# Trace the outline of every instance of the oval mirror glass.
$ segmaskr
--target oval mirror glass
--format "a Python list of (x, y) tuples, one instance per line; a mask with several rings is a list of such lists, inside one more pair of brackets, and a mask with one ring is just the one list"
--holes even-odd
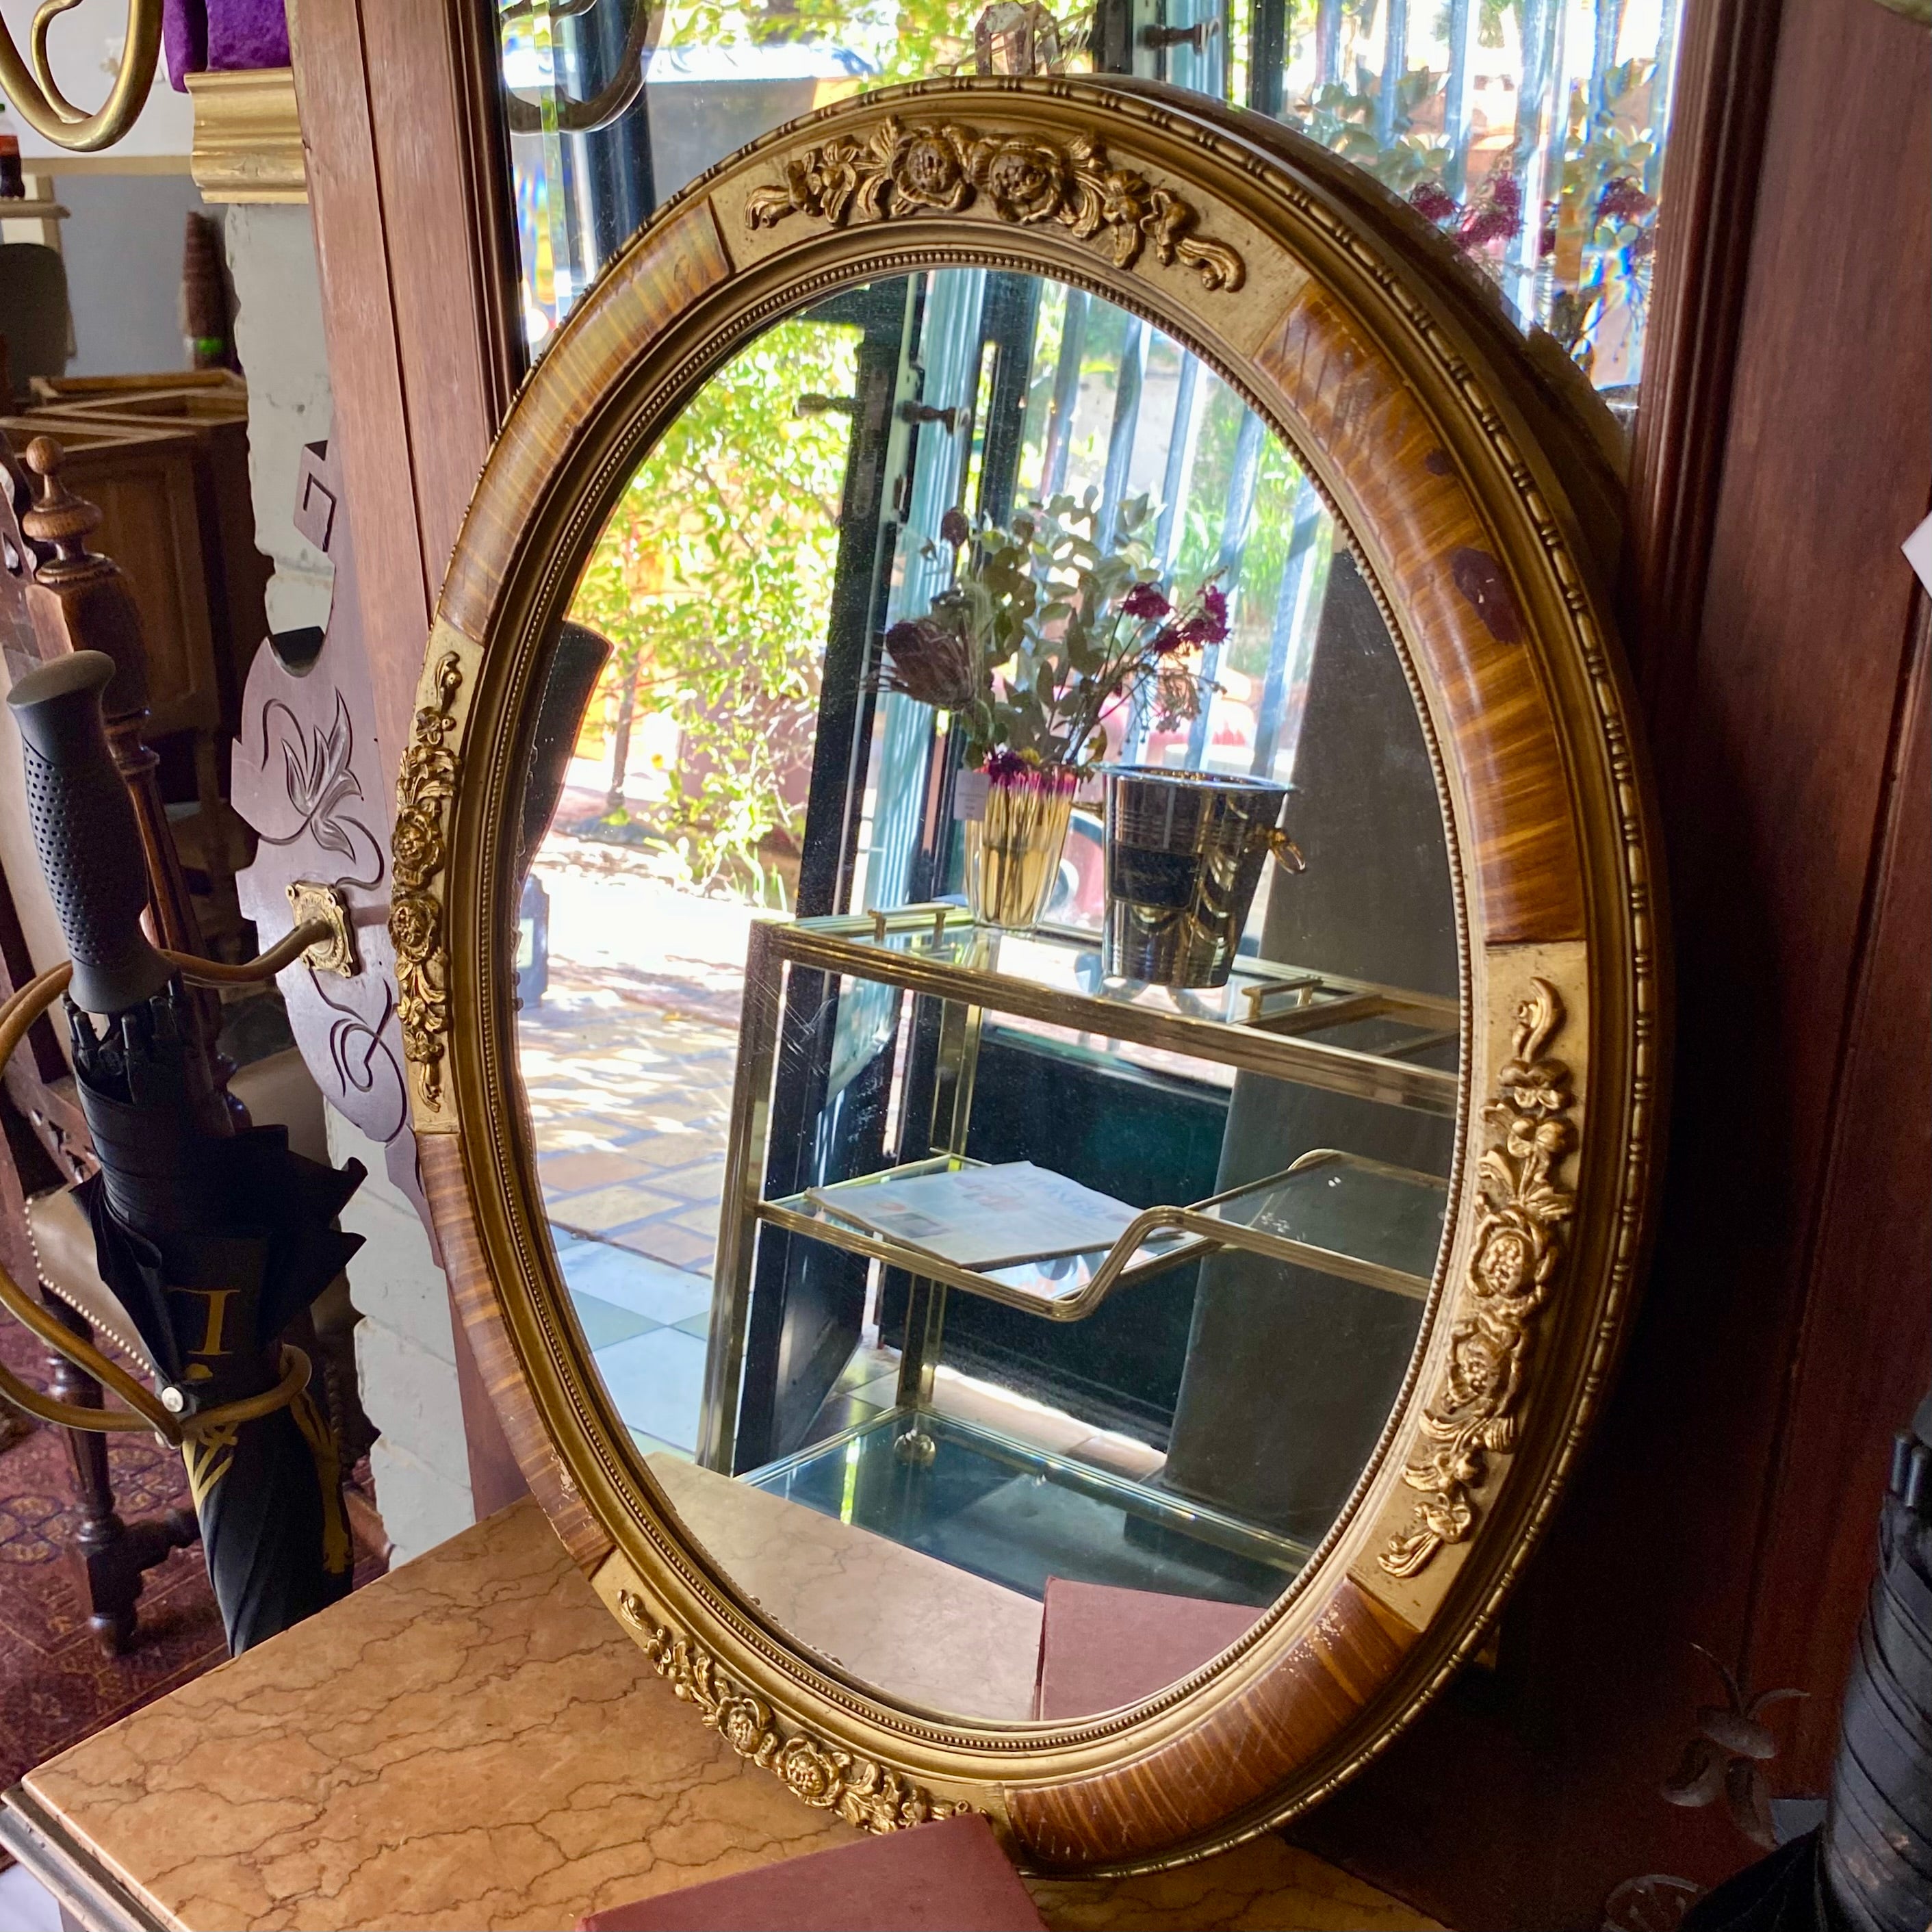
[(953, 268), (856, 286), (767, 327), (706, 380), (635, 470), (596, 542), (552, 650), (522, 814), (525, 873), (515, 943), (520, 1064), (556, 1258), (605, 1402), (670, 1508), (739, 1589), (800, 1642), (898, 1706), (978, 1719), (1072, 1718), (1140, 1702), (1224, 1650), (1301, 1574), (1367, 1466), (1406, 1378), (1441, 1253), (1462, 1079), (1458, 928), (1439, 787), (1407, 670), (1343, 532), (1293, 452), (1216, 374), (1163, 332), (1098, 297), (1032, 274)]

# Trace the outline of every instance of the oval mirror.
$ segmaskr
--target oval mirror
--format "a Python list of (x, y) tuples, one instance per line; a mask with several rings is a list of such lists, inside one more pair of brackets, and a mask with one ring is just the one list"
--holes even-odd
[(1647, 824), (1598, 575), (1614, 536), (1615, 484), (1580, 399), (1526, 350), (1489, 289), (1397, 204), (1283, 130), (1130, 83), (934, 83), (832, 110), (748, 148), (667, 207), (571, 319), (517, 402), (452, 562), (400, 788), (394, 928), (424, 1178), (466, 1321), (531, 1484), (611, 1607), (697, 1713), (811, 1802), (880, 1830), (974, 1805), (1037, 1864), (1132, 1865), (1204, 1851), (1310, 1803), (1390, 1737), (1480, 1638), (1550, 1507), (1619, 1334), (1648, 1200), (1658, 1000)]

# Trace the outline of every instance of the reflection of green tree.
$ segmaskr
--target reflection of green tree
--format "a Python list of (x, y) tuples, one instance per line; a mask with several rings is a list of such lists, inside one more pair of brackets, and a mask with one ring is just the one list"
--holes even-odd
[[(1263, 440), (1252, 508), (1238, 571), (1230, 580), (1232, 627), (1223, 663), (1258, 680), (1265, 674), (1271, 646), (1276, 607), (1302, 482), (1301, 472), (1288, 446), (1270, 430)], [(1190, 583), (1212, 572), (1219, 560), (1233, 476), (1236, 442), (1246, 409), (1238, 394), (1217, 382), (1214, 386), (1202, 419), (1177, 570), (1178, 580)]]
[(634, 474), (601, 536), (578, 586), (571, 614), (612, 641), (619, 694), (634, 686), (641, 707), (669, 712), (683, 734), (662, 836), (698, 886), (728, 885), (769, 900), (780, 891), (760, 850), (774, 831), (795, 837), (800, 814), (788, 800), (807, 770), (838, 538), (838, 523), (850, 424), (842, 415), (796, 417), (793, 403), (800, 394), (849, 394), (856, 370), (854, 332), (804, 320), (777, 324), (710, 380)]
[(852, 0), (786, 0), (780, 5), (736, 4), (735, 0), (679, 0), (666, 11), (664, 46), (728, 46), (814, 40), (851, 47), (876, 62), (882, 70), (866, 80), (868, 87), (925, 78), (971, 62), (973, 30), (985, 0), (904, 0), (894, 10)]
[(1354, 87), (1340, 81), (1317, 87), (1298, 112), (1302, 126), (1314, 139), (1373, 176), (1398, 193), (1407, 194), (1420, 182), (1438, 178), (1450, 160), (1451, 145), (1438, 133), (1420, 124), (1432, 115), (1439, 128), (1440, 110), (1436, 104), (1447, 76), (1423, 67), (1411, 68), (1399, 81), (1391, 110), (1392, 132), (1385, 142), (1377, 131), (1382, 108), (1381, 77), (1358, 62)]

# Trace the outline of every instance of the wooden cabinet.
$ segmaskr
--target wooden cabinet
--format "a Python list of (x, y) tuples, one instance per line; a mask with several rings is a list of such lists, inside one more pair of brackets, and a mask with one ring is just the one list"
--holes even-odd
[[(95, 433), (104, 426), (166, 430), (191, 438), (201, 556), (224, 736), (238, 726), (239, 699), (254, 652), (268, 633), (265, 592), (272, 563), (256, 548), (249, 467), (247, 388), (232, 377), (218, 383), (180, 382), (148, 376), (142, 388), (108, 388), (63, 394), (48, 404), (46, 414)], [(68, 442), (66, 430), (50, 430)]]
[(68, 452), (62, 473), (70, 490), (100, 507), (103, 520), (90, 544), (119, 563), (130, 584), (143, 621), (152, 691), (149, 742), (183, 730), (213, 733), (221, 722), (220, 686), (209, 597), (195, 436), (190, 430), (49, 412), (0, 419), (0, 430), (20, 452), (38, 435), (54, 436)]

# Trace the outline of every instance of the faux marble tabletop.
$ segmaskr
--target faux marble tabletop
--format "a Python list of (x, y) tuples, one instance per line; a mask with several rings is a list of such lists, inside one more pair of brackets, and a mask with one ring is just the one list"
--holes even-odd
[[(333, 1607), (41, 1766), (25, 1780), (30, 1792), (166, 1924), (188, 1932), (418, 1932), (568, 1928), (581, 1913), (851, 1840), (852, 1828), (801, 1804), (680, 1705), (576, 1571), (535, 1504), (525, 1499)], [(1034, 1888), (1048, 1924), (1066, 1928), (1307, 1928), (1307, 1932), (1424, 1932), (1434, 1923), (1274, 1837), (1186, 1868), (1127, 1881), (1040, 1881)]]

